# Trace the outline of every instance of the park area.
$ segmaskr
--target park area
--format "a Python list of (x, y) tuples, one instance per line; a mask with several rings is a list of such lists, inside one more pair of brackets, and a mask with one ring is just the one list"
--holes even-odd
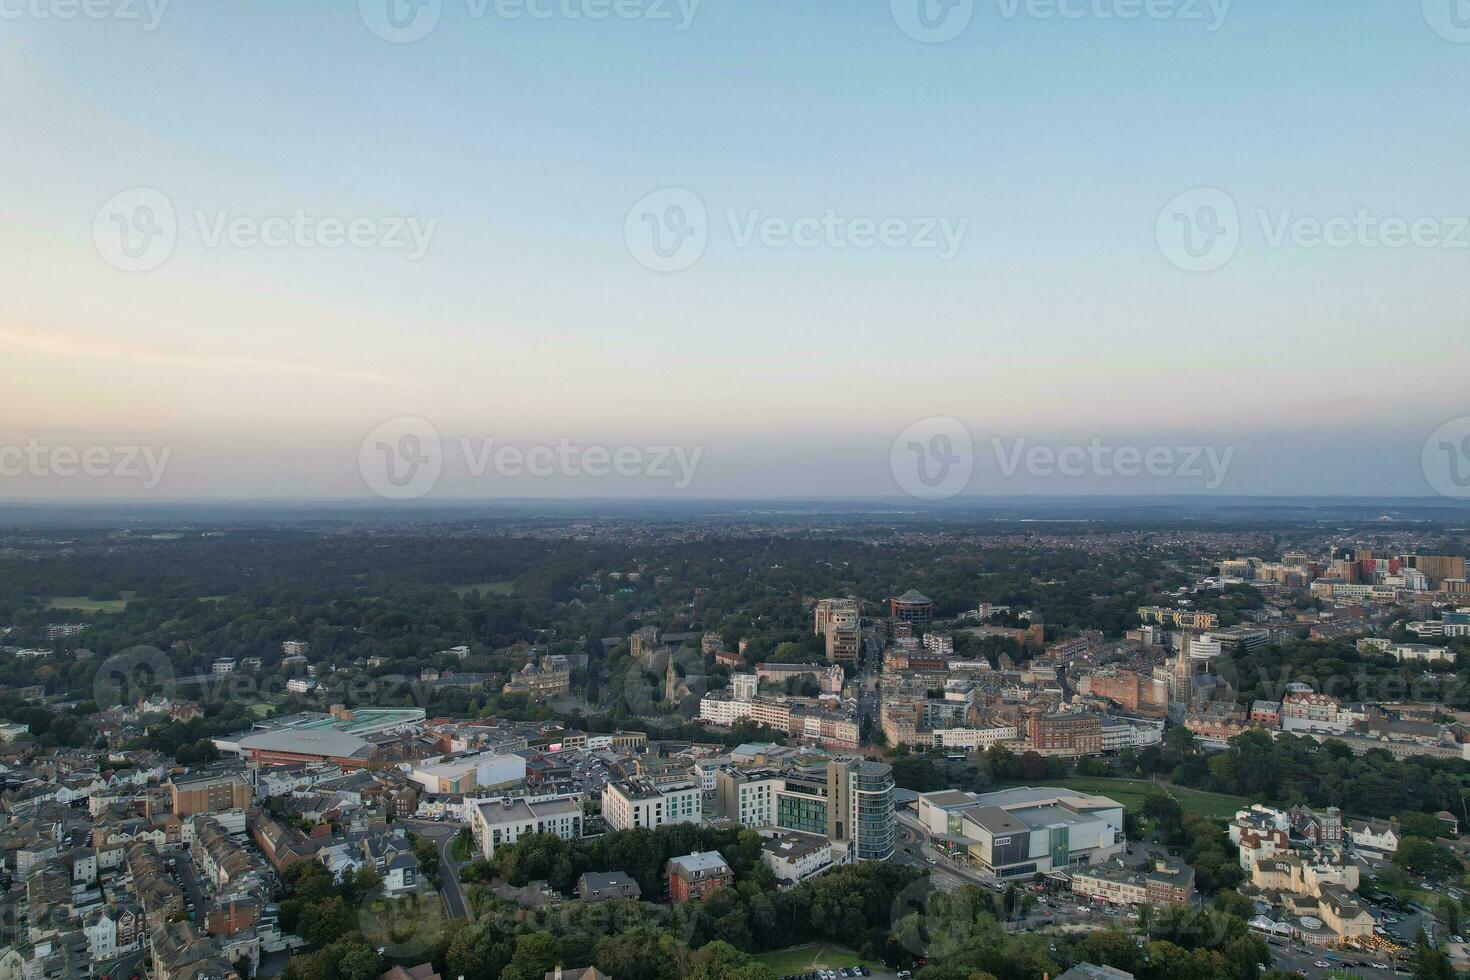
[(880, 963), (865, 961), (855, 952), (841, 947), (823, 944), (809, 944), (757, 955), (753, 959), (768, 966), (779, 976), (792, 976), (816, 970), (836, 970), (861, 964), (867, 966), (876, 973), (886, 970)]

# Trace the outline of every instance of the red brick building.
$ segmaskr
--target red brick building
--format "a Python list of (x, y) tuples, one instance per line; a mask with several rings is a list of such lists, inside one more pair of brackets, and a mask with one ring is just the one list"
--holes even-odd
[(700, 900), (716, 889), (733, 884), (734, 878), (732, 870), (718, 851), (695, 853), (670, 860), (666, 867), (671, 902), (676, 904), (693, 900)]

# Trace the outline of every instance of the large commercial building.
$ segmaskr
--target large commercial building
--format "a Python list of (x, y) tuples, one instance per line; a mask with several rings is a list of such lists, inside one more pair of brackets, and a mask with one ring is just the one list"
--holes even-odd
[(250, 732), (214, 738), (211, 742), (222, 752), (234, 753), (263, 766), (319, 762), (331, 762), (347, 768), (363, 768), (377, 758), (376, 740), (419, 730), (425, 718), (425, 710), (415, 708), (372, 708), (350, 709), (336, 705), (329, 714), (306, 713), (258, 722)]
[(482, 801), (468, 808), (474, 837), (483, 855), (489, 860), (499, 847), (513, 844), (522, 836), (533, 834), (553, 834), (564, 840), (573, 840), (581, 836), (583, 811), (580, 795), (566, 795), (543, 800), (529, 800), (521, 798), (503, 798)]
[(426, 792), (434, 794), (467, 794), (479, 789), (489, 789), (506, 786), (523, 781), (526, 776), (526, 760), (520, 755), (487, 752), (434, 765), (418, 767), (411, 772), (410, 777), (422, 786)]
[(939, 846), (988, 873), (1003, 877), (1018, 877), (1061, 870), (1078, 864), (1098, 864), (1116, 856), (1124, 849), (1123, 805), (1109, 798), (1058, 788), (1015, 788), (985, 795), (953, 790), (919, 795), (918, 818)]
[(602, 815), (611, 830), (623, 830), (639, 828), (652, 829), (668, 824), (681, 823), (700, 823), (702, 819), (702, 788), (699, 781), (689, 780), (660, 785), (645, 777), (609, 783), (602, 792)]

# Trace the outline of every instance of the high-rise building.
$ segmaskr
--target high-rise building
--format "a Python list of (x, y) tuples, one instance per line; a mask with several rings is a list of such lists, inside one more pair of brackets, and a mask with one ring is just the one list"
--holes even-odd
[(825, 598), (817, 601), (814, 613), (814, 634), (825, 635), (832, 626), (848, 629), (857, 629), (860, 625), (860, 610), (857, 600), (848, 598)]
[(929, 623), (933, 621), (935, 609), (933, 601), (915, 590), (909, 590), (900, 596), (890, 599), (890, 616), (897, 621), (920, 625)]
[(862, 639), (860, 629), (855, 626), (850, 627), (833, 625), (829, 625), (825, 635), (827, 661), (835, 663), (854, 662), (859, 658)]
[(894, 783), (891, 765), (867, 760), (839, 760), (828, 763), (828, 826), (826, 836), (831, 840), (853, 842), (855, 860), (886, 860), (892, 856), (894, 848)]

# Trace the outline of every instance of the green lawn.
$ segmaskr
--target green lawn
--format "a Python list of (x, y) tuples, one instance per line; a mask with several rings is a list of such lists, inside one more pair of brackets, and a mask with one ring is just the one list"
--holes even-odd
[(512, 593), (514, 588), (514, 583), (510, 581), (487, 581), (454, 587), (453, 590), (457, 595), (462, 597), (472, 592), (478, 591), (483, 594), (508, 595)]
[(1149, 795), (1166, 791), (1179, 802), (1184, 812), (1219, 818), (1231, 818), (1237, 810), (1248, 807), (1250, 803), (1246, 798), (1171, 786), (1159, 786), (1147, 780), (1080, 776), (1057, 780), (1047, 779), (1039, 780), (1037, 785), (1057, 785), (1089, 793), (1106, 796), (1124, 804), (1127, 809), (1138, 812)]
[(93, 600), (84, 596), (52, 596), (47, 599), (48, 607), (54, 610), (96, 613), (116, 613), (124, 611), (130, 599), (135, 596), (137, 592), (121, 592), (121, 598), (114, 600)]
[(838, 970), (842, 968), (864, 964), (874, 969), (881, 969), (879, 964), (865, 961), (854, 952), (841, 947), (819, 944), (810, 944), (757, 955), (753, 959), (768, 966), (781, 977), (822, 969)]

